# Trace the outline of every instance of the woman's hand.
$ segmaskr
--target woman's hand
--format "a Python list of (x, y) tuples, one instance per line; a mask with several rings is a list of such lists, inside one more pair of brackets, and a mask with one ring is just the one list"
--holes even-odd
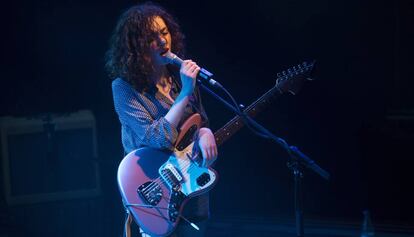
[(209, 128), (200, 128), (198, 138), (198, 144), (203, 158), (202, 167), (207, 167), (211, 165), (216, 159), (218, 154), (217, 148), (214, 136), (212, 132)]
[(184, 60), (182, 64), (181, 63), (180, 74), (182, 85), (182, 91), (180, 91), (186, 95), (191, 95), (193, 92), (195, 87), (197, 74), (199, 73), (200, 67), (194, 62), (190, 60)]

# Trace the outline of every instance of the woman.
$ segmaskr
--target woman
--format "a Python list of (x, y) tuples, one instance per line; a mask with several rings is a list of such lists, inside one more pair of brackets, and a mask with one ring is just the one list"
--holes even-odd
[[(122, 14), (112, 35), (110, 46), (106, 56), (106, 66), (113, 81), (112, 86), (115, 109), (119, 117), (122, 129), (122, 142), (125, 152), (127, 153), (144, 146), (160, 149), (173, 150), (178, 135), (177, 128), (190, 116), (195, 113), (200, 113), (202, 117), (203, 127), (199, 130), (197, 142), (203, 158), (203, 165), (208, 166), (217, 158), (217, 148), (213, 134), (207, 126), (208, 120), (201, 102), (195, 79), (200, 69), (198, 65), (191, 60), (184, 60), (178, 73), (170, 66), (165, 54), (171, 51), (182, 57), (184, 53), (183, 35), (179, 26), (172, 16), (159, 6), (152, 3), (144, 3), (132, 7)], [(182, 221), (172, 236), (203, 236), (209, 213), (208, 200), (208, 195), (202, 195), (189, 201), (183, 212), (183, 216), (200, 226), (201, 231), (196, 231), (186, 223)]]

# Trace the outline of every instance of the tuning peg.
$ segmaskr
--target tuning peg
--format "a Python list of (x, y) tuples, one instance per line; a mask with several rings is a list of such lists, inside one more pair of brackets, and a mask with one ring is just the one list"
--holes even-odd
[(277, 76), (278, 78), (282, 77), (281, 73), (279, 72), (278, 71)]
[(292, 69), (290, 68), (289, 67), (288, 72), (289, 75), (292, 74)]
[(286, 71), (282, 71), (283, 76), (286, 76)]

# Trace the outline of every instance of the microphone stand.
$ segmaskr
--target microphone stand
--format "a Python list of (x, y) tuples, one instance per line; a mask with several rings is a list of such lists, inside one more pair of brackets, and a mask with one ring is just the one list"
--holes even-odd
[[(253, 131), (257, 134), (272, 140), (284, 148), (289, 155), (288, 168), (292, 171), (294, 178), (294, 193), (295, 211), (296, 229), (297, 237), (304, 237), (304, 228), (303, 205), (303, 187), (302, 180), (304, 177), (303, 173), (305, 167), (313, 171), (328, 181), (331, 175), (319, 166), (310, 158), (300, 151), (297, 147), (288, 145), (287, 142), (273, 134), (250, 117), (245, 113), (241, 112), (240, 109), (228, 103), (228, 102), (204, 85), (199, 79), (198, 82), (201, 88), (220, 101), (228, 108), (234, 112), (243, 119), (246, 125), (251, 129), (253, 127), (261, 132)], [(222, 86), (218, 86), (225, 91), (237, 106), (242, 107), (236, 103), (229, 93)]]

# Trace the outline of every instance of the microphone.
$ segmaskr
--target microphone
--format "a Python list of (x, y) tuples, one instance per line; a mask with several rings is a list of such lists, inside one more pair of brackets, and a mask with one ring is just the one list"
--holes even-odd
[[(207, 70), (203, 68), (201, 68), (197, 76), (211, 85), (217, 87), (222, 87), (221, 84), (216, 81), (212, 78), (213, 76), (213, 74)], [(165, 54), (165, 56), (169, 61), (170, 64), (174, 64), (180, 67), (183, 62), (183, 60), (173, 53), (169, 51)]]

